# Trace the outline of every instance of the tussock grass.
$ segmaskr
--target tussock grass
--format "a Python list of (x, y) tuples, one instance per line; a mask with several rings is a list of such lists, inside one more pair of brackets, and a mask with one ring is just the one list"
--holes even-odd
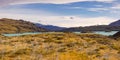
[(16, 60), (14, 59), (23, 60), (120, 60), (119, 54), (120, 54), (120, 43), (119, 39), (117, 40), (112, 39), (106, 36), (104, 36), (96, 34), (83, 34), (65, 33), (47, 33), (49, 34), (44, 34), (30, 35), (14, 37), (6, 37), (1, 35), (0, 38), (0, 59), (3, 60)]

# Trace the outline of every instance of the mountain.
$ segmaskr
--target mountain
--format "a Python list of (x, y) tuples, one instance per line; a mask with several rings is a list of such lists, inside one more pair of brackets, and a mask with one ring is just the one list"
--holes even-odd
[(68, 31), (72, 32), (79, 31), (120, 31), (120, 20), (113, 22), (108, 25), (100, 25), (92, 26), (78, 27), (73, 27), (62, 30), (63, 31)]
[(120, 20), (113, 22), (108, 25), (110, 26), (120, 26)]
[(3, 18), (4, 19), (0, 19), (0, 33), (15, 33), (28, 32), (36, 32), (47, 31), (47, 30), (36, 26), (35, 24), (27, 21), (21, 20), (17, 20), (13, 19)]
[(48, 30), (53, 31), (59, 31), (65, 29), (65, 27), (62, 27), (50, 25), (45, 25), (37, 23), (35, 24), (37, 27), (41, 27)]
[(68, 28), (61, 31), (64, 31), (77, 32), (82, 31), (120, 31), (120, 26), (114, 26), (102, 25), (95, 25), (97, 26), (92, 26), (80, 27), (76, 27)]

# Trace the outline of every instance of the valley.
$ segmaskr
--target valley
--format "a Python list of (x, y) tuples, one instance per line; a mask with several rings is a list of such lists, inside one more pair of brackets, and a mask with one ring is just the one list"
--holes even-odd
[[(72, 60), (120, 60), (119, 53), (120, 55), (120, 37), (119, 30), (113, 31), (106, 32), (105, 29), (101, 28), (99, 29), (104, 29), (99, 31), (95, 30), (84, 30), (83, 28), (83, 31), (93, 31), (91, 32), (84, 32), (84, 34), (81, 30), (75, 31), (77, 30), (71, 30), (71, 28), (63, 28), (50, 25), (47, 26), (52, 26), (53, 30), (46, 29), (44, 29), (48, 27), (43, 28), (44, 25), (40, 26), (36, 26), (35, 23), (30, 22), (21, 20), (17, 20), (4, 18), (2, 19), (0, 19), (0, 40), (0, 60), (69, 60), (67, 59)], [(60, 30), (58, 28), (63, 29), (68, 29), (65, 31)], [(98, 28), (100, 27), (95, 26)], [(120, 28), (115, 28), (118, 29)], [(90, 26), (89, 28), (91, 28)]]

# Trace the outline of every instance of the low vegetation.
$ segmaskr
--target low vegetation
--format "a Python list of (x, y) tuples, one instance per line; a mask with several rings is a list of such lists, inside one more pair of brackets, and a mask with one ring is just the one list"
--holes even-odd
[(94, 34), (83, 34), (65, 33), (46, 33), (44, 34), (30, 35), (14, 37), (7, 37), (0, 35), (0, 60), (120, 60), (120, 39), (114, 40), (116, 39), (108, 38), (110, 37)]

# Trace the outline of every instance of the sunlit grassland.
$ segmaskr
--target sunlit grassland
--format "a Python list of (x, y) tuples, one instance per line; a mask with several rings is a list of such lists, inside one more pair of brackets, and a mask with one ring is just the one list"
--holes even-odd
[(119, 38), (117, 39), (116, 40), (110, 37), (94, 34), (83, 34), (65, 33), (49, 33), (45, 34), (29, 35), (24, 36), (12, 37), (6, 37), (1, 35), (0, 38), (0, 59), (3, 60), (16, 60), (14, 59), (23, 60), (55, 60), (120, 60), (120, 40)]

